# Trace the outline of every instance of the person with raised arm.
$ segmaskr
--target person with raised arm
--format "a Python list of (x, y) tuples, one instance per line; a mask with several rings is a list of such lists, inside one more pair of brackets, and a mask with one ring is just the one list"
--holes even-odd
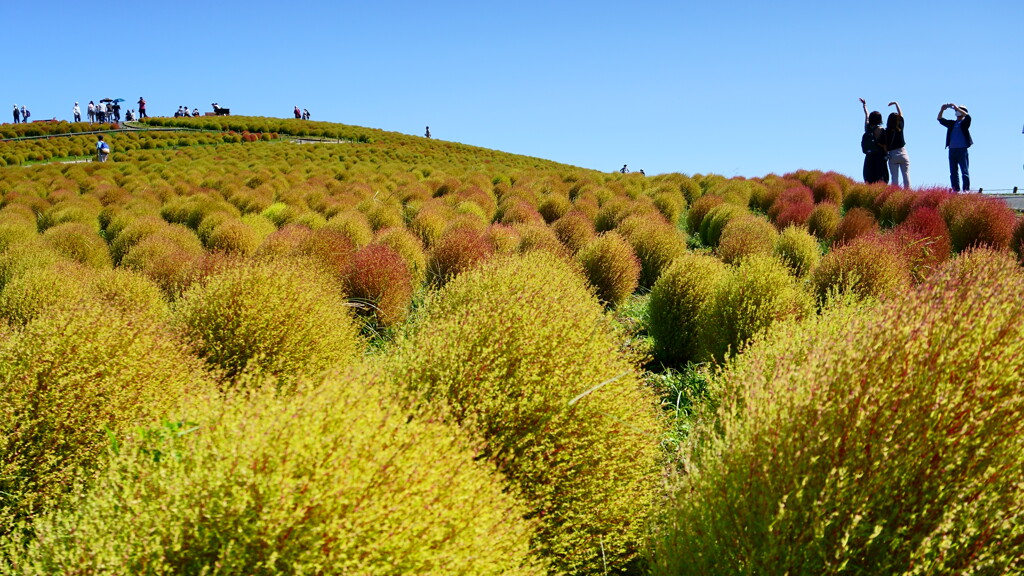
[(865, 155), (863, 167), (863, 178), (866, 183), (889, 182), (889, 173), (887, 163), (887, 156), (880, 144), (881, 138), (883, 134), (881, 113), (877, 111), (868, 112), (865, 99), (859, 98), (863, 108), (865, 120), (861, 144), (862, 151)]
[(887, 154), (889, 171), (892, 185), (898, 185), (900, 173), (902, 176), (904, 189), (910, 189), (909, 172), (909, 156), (905, 148), (906, 144), (904, 134), (904, 118), (898, 102), (893, 101), (887, 105), (896, 107), (896, 112), (889, 114), (882, 136), (881, 144)]
[[(942, 105), (937, 117), (938, 122), (947, 128), (946, 143), (948, 150), (951, 188), (957, 192), (961, 191), (960, 182), (958, 171), (962, 174), (964, 192), (970, 190), (969, 163), (968, 149), (973, 143), (970, 133), (971, 118), (966, 107), (950, 103)], [(943, 117), (943, 113), (950, 108), (955, 111), (956, 119), (952, 120)]]

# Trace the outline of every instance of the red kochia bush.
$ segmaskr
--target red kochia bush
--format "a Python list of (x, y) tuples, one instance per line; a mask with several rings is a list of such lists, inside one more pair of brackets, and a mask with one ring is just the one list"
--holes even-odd
[(836, 243), (841, 245), (849, 242), (861, 236), (873, 234), (878, 231), (878, 225), (872, 213), (868, 209), (856, 207), (849, 210), (843, 217), (836, 230), (835, 237)]
[(428, 258), (427, 271), (428, 281), (436, 286), (443, 285), (460, 273), (470, 269), (489, 258), (494, 253), (494, 247), (484, 233), (468, 227), (458, 227), (447, 230), (437, 241), (436, 245), (432, 249)]
[(849, 179), (843, 176), (833, 172), (828, 172), (818, 177), (810, 186), (813, 192), (814, 202), (819, 203), (826, 201), (841, 204), (845, 187), (850, 183)]
[(1024, 218), (1018, 215), (1014, 230), (1014, 233), (1011, 242), (1011, 247), (1021, 261), (1024, 262)]
[(1004, 249), (1009, 247), (1015, 224), (1015, 214), (1003, 200), (982, 197), (981, 195), (961, 194), (952, 197), (940, 206), (940, 211), (949, 229), (954, 251), (959, 252), (973, 246), (982, 245), (997, 249)]
[(903, 223), (893, 230), (891, 236), (908, 260), (915, 278), (919, 281), (930, 275), (937, 265), (947, 260), (951, 253), (951, 242), (948, 229), (937, 209), (927, 206), (921, 206), (912, 210)]
[(779, 229), (783, 229), (791, 225), (801, 225), (805, 224), (814, 208), (814, 199), (811, 190), (805, 186), (796, 186), (788, 188), (780, 193), (768, 211), (768, 215)]
[(406, 262), (393, 248), (386, 244), (381, 243), (368, 245), (354, 254), (350, 262), (345, 281), (348, 295), (355, 300), (367, 302), (370, 306), (366, 308), (360, 308), (364, 315), (369, 316), (382, 326), (392, 326), (405, 318), (413, 293), (412, 275)]

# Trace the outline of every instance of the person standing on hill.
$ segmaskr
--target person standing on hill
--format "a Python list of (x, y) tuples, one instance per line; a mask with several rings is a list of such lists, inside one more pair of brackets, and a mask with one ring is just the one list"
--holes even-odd
[(26, 106), (22, 105), (21, 108), (21, 119), (22, 123), (27, 123), (30, 113), (27, 108)]
[(294, 106), (294, 115), (295, 119), (300, 119), (302, 118), (302, 114), (298, 106)]
[(73, 116), (74, 122), (81, 122), (81, 116), (79, 104), (78, 102), (75, 102), (73, 108)]
[(97, 158), (99, 162), (105, 162), (110, 152), (110, 148), (108, 144), (104, 140), (103, 135), (98, 135), (97, 143), (96, 144)]
[(865, 155), (863, 170), (864, 183), (889, 182), (889, 174), (886, 154), (879, 143), (883, 132), (881, 112), (875, 111), (868, 113), (865, 99), (860, 97), (865, 117), (864, 130), (861, 142), (862, 151)]
[(146, 111), (146, 102), (144, 98), (140, 96), (139, 101), (138, 99), (139, 111), (138, 117), (140, 120), (148, 117)]
[(621, 169), (620, 168), (620, 173), (627, 174), (625, 173), (629, 173), (628, 167), (625, 163)]
[[(939, 123), (947, 128), (946, 141), (946, 146), (949, 150), (948, 154), (949, 162), (951, 187), (957, 192), (961, 191), (958, 170), (963, 174), (963, 191), (968, 191), (970, 186), (968, 149), (973, 143), (969, 130), (971, 123), (971, 118), (966, 107), (956, 105), (948, 102), (941, 107), (937, 117)], [(943, 119), (943, 112), (949, 108), (953, 108), (956, 114), (956, 120)]]
[(431, 137), (429, 126), (426, 126), (425, 138), (430, 139)]
[(13, 110), (13, 114), (14, 124), (19, 124), (20, 122), (20, 112), (18, 107), (15, 103)]
[(87, 113), (90, 124), (94, 123), (96, 115), (96, 108), (94, 102), (90, 101), (87, 107)]
[(892, 185), (897, 185), (899, 181), (899, 176), (902, 172), (903, 189), (910, 189), (909, 174), (909, 157), (905, 148), (904, 127), (904, 118), (899, 104), (894, 101), (888, 104), (896, 107), (896, 113), (890, 113), (887, 119), (881, 142), (882, 146), (887, 151), (888, 165)]

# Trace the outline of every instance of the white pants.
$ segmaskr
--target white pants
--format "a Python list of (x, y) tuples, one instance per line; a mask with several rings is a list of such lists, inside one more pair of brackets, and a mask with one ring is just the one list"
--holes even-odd
[(900, 148), (888, 151), (888, 165), (890, 173), (890, 181), (891, 185), (898, 185), (898, 175), (902, 172), (903, 182), (903, 189), (910, 189), (909, 172), (909, 167), (910, 163), (908, 154), (904, 146)]

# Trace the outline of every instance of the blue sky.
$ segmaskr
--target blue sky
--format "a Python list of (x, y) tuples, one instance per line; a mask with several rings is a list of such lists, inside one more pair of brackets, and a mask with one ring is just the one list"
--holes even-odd
[(650, 174), (674, 172), (753, 177), (802, 169), (834, 170), (859, 179), (863, 158), (858, 146), (864, 118), (857, 97), (886, 114), (888, 101), (899, 100), (904, 112), (913, 186), (949, 185), (943, 129), (934, 119), (942, 103), (955, 102), (971, 109), (975, 146), (970, 149), (972, 185), (990, 190), (1024, 185), (1024, 5), (1019, 0), (923, 1), (865, 3), (820, 1), (734, 2), (605, 1), (429, 2), (396, 1), (250, 2), (119, 2), (101, 19), (88, 2), (43, 1), (7, 14), (4, 38), (9, 62), (0, 86), (0, 102), (29, 106), (34, 118), (70, 118), (72, 104), (106, 97), (147, 98), (150, 115), (171, 114), (182, 104), (208, 111), (215, 100), (236, 114), (289, 117), (294, 105), (311, 110), (312, 118), (420, 135), (428, 124), (435, 137), (611, 172), (627, 164)]

